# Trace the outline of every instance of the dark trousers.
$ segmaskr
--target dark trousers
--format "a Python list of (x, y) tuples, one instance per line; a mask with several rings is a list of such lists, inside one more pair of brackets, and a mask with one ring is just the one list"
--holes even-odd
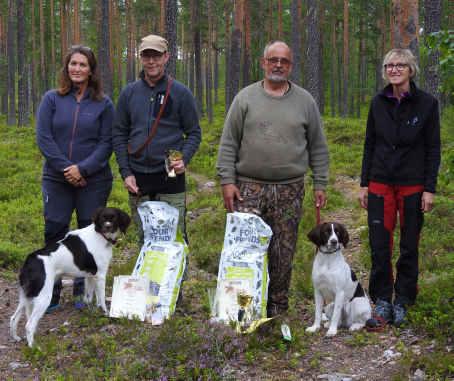
[(239, 181), (238, 185), (244, 202), (236, 202), (236, 211), (258, 214), (272, 229), (273, 234), (268, 251), (268, 266), (270, 282), (269, 281), (267, 311), (269, 317), (288, 310), (288, 297), (292, 268), (292, 263), (297, 241), (299, 224), (302, 214), (302, 203), (304, 195), (304, 181), (287, 184), (265, 184)]
[[(44, 233), (46, 245), (63, 239), (69, 229), (72, 214), (75, 209), (76, 212), (78, 228), (86, 227), (92, 223), (91, 219), (94, 212), (98, 207), (105, 206), (112, 187), (112, 181), (106, 181), (94, 183), (90, 183), (85, 187), (78, 188), (73, 186), (68, 183), (64, 183), (47, 179), (43, 179), (42, 186), (42, 190), (44, 209), (45, 231)], [(62, 287), (61, 278), (55, 282), (51, 304), (58, 304), (60, 297)], [(74, 282), (73, 295), (78, 296), (83, 295), (84, 291), (84, 278), (76, 278)]]
[[(409, 186), (390, 185), (372, 182), (369, 184), (368, 205), (369, 238), (372, 258), (372, 264), (369, 287), (369, 292), (372, 300), (381, 299), (388, 302), (392, 302), (393, 290), (395, 294), (394, 304), (410, 305), (414, 303), (417, 295), (418, 265), (418, 252), (419, 238), (423, 223), (423, 214), (421, 208), (421, 201), (423, 189), (423, 185)], [(396, 278), (394, 282), (392, 262), (393, 242), (393, 235), (396, 224), (397, 214), (399, 215), (400, 229), (400, 254), (396, 264)]]

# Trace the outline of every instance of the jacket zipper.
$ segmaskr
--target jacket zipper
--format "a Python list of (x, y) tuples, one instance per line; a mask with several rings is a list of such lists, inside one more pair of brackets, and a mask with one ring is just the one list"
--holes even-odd
[(69, 148), (69, 158), (71, 161), (72, 155), (72, 150), (74, 137), (77, 124), (78, 115), (80, 107), (80, 102), (77, 102), (76, 110), (75, 111), (74, 116), (74, 120), (73, 125), (71, 138)]

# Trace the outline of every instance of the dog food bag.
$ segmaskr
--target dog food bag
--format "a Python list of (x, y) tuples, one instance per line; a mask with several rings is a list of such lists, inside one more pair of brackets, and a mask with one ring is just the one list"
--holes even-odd
[(214, 319), (226, 322), (232, 321), (249, 324), (256, 320), (266, 317), (266, 310), (268, 286), (268, 266), (267, 251), (272, 235), (270, 227), (259, 217), (254, 214), (235, 212), (227, 214), (227, 220), (223, 250), (221, 254), (218, 276), (218, 281), (212, 314)]
[(150, 292), (151, 296), (148, 302), (150, 311), (146, 319), (156, 325), (160, 324), (174, 312), (180, 289), (181, 283), (186, 266), (188, 248), (181, 235), (177, 233), (178, 227), (178, 210), (164, 202), (149, 201), (143, 203), (137, 208), (141, 218), (144, 232), (144, 243), (137, 260), (132, 275), (146, 277), (150, 282)]
[(143, 277), (126, 276), (122, 275), (114, 277), (112, 296), (112, 301), (109, 315), (110, 317), (119, 318), (125, 317), (131, 319), (135, 318), (144, 321), (147, 315), (147, 308), (151, 305), (149, 301), (151, 297), (150, 290), (150, 283), (147, 278)]

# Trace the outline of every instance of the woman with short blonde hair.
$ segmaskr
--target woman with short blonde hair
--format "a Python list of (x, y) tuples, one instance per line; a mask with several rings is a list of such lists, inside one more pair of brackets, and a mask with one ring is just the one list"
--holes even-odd
[[(407, 307), (415, 303), (417, 292), (418, 268), (418, 245), (425, 212), (430, 212), (433, 207), (433, 203), (440, 161), (440, 130), (438, 101), (431, 95), (419, 89), (413, 80), (419, 70), (416, 59), (409, 49), (393, 49), (385, 55), (383, 62), (383, 77), (388, 85), (372, 99), (368, 117), (363, 157), (359, 200), (362, 207), (367, 209), (372, 263), (369, 287), (369, 292), (372, 300), (375, 304), (374, 315), (366, 324), (370, 329), (379, 329), (389, 322), (399, 327), (405, 320)], [(396, 276), (394, 277), (392, 264), (393, 234), (398, 214), (400, 223), (400, 255), (396, 265)]]

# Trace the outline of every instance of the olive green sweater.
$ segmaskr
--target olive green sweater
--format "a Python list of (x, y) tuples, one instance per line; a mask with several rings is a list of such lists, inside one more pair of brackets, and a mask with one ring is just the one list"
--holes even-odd
[(288, 92), (284, 96), (276, 97), (267, 94), (263, 88), (262, 82), (257, 82), (240, 91), (234, 99), (227, 115), (220, 143), (217, 165), (217, 170), (223, 184), (236, 183), (236, 179), (264, 183), (289, 183), (302, 180), (309, 167), (313, 172), (314, 189), (321, 190), (326, 188), (328, 180), (328, 172), (329, 160), (327, 144), (321, 125), (321, 120), (318, 108), (313, 98), (307, 91), (292, 82)]

